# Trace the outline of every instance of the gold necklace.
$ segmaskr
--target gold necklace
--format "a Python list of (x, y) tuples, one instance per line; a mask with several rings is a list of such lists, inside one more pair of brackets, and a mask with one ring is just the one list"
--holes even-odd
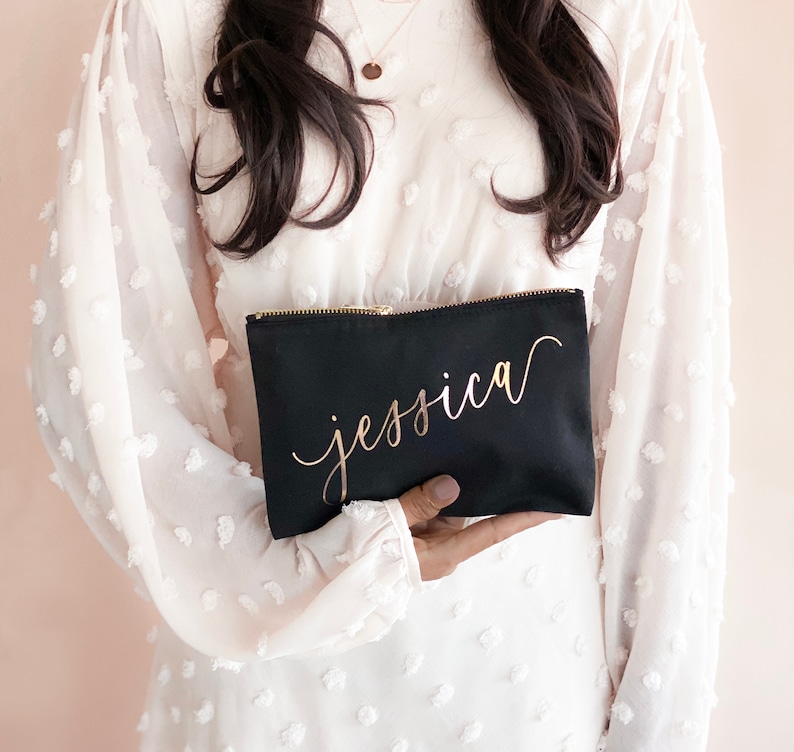
[[(370, 61), (362, 67), (361, 72), (364, 77), (369, 80), (378, 79), (382, 74), (383, 70), (381, 65), (376, 62), (376, 58), (380, 56), (384, 51), (413, 13), (422, 0), (410, 0), (412, 7), (394, 31), (376, 54), (373, 54), (366, 39), (365, 33), (354, 4), (353, 0), (349, 0), (350, 4), (352, 10), (366, 48), (370, 58)], [(387, 0), (392, 3), (396, 4), (395, 0)]]

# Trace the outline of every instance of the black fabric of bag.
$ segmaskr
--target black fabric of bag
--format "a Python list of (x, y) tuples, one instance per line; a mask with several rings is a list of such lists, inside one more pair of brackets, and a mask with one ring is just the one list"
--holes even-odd
[[(593, 505), (595, 473), (590, 402), (589, 356), (584, 298), (581, 290), (554, 290), (389, 315), (348, 312), (308, 312), (247, 317), (247, 332), (259, 414), (264, 479), (270, 528), (276, 539), (317, 529), (339, 513), (344, 501), (389, 499), (438, 474), (450, 474), (461, 485), (460, 497), (442, 513), (449, 516), (482, 516), (530, 509), (589, 516)], [(510, 401), (505, 386), (505, 362), (509, 362)], [(424, 389), (429, 406), (423, 414), (419, 392)]]

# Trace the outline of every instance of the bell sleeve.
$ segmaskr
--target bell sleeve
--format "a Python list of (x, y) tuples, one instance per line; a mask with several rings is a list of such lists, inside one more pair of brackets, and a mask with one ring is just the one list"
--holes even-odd
[(595, 286), (591, 340), (593, 409), (598, 461), (598, 486), (603, 564), (599, 577), (604, 591), (605, 647), (608, 662), (597, 681), (614, 686), (608, 729), (598, 749), (610, 752), (693, 752), (705, 750), (715, 677), (725, 569), (725, 529), (730, 478), (728, 472), (728, 410), (734, 396), (729, 382), (728, 289), (720, 149), (703, 73), (703, 53), (686, 0), (654, 4), (654, 20), (642, 22), (642, 11), (628, 42), (632, 59), (626, 67), (621, 104), (627, 126), (624, 146), (626, 191), (609, 209), (599, 275)]
[[(173, 103), (165, 88), (163, 41), (149, 0), (113, 0), (105, 12), (93, 51), (83, 57), (83, 74), (65, 130), (57, 138), (62, 151), (56, 199), (44, 212), (51, 225), (50, 242), (38, 271), (37, 299), (33, 305), (33, 400), (41, 435), (57, 471), (52, 478), (68, 492), (87, 524), (118, 564), (130, 573), (177, 635), (197, 650), (223, 660), (241, 662), (342, 651), (381, 637), (400, 616), (421, 578), (411, 536), (398, 500), (353, 502), (324, 529), (276, 542), (268, 530), (263, 482), (236, 458), (224, 411), (227, 396), (216, 385), (207, 341), (220, 330), (214, 304), (214, 280), (205, 256), (211, 248), (202, 227)], [(172, 45), (168, 54), (185, 69), (191, 65), (191, 50)], [(183, 3), (162, 3), (159, 12), (172, 15)]]

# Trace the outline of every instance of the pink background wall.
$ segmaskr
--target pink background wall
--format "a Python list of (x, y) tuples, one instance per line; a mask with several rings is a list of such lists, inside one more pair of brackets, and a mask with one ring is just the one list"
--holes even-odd
[[(84, 528), (71, 504), (47, 479), (50, 468), (33, 425), (25, 375), (33, 292), (27, 281), (29, 264), (37, 262), (46, 242), (45, 228), (36, 220), (40, 209), (53, 192), (57, 155), (54, 136), (64, 125), (68, 105), (79, 76), (79, 55), (90, 47), (105, 0), (0, 0), (0, 198), (6, 265), (0, 297), (0, 320), (6, 322), (5, 357), (0, 365), (0, 613), (0, 749), (30, 752), (126, 751), (136, 749), (136, 725), (148, 676), (150, 648), (145, 636), (157, 619)], [(748, 749), (791, 750), (794, 602), (794, 505), (789, 485), (794, 417), (794, 350), (791, 279), (794, 275), (794, 248), (785, 224), (793, 215), (791, 177), (794, 172), (794, 85), (793, 5), (782, 0), (766, 0), (762, 12), (739, 0), (692, 0), (702, 37), (708, 43), (707, 68), (724, 146), (733, 285), (733, 378), (739, 397), (733, 415), (733, 473), (737, 482), (730, 522), (728, 580), (717, 691), (721, 700), (713, 716), (710, 752), (744, 752)]]

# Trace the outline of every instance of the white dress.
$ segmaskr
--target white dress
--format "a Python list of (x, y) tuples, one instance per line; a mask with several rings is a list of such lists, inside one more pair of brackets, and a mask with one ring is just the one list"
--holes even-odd
[[(383, 53), (384, 77), (369, 83), (359, 76), (360, 93), (391, 99), (393, 113), (369, 108), (377, 145), (373, 170), (352, 216), (329, 231), (288, 227), (249, 263), (221, 257), (206, 237), (224, 238), (239, 219), (248, 186), (238, 179), (218, 194), (197, 200), (187, 181), (194, 139), (202, 131), (201, 172), (223, 169), (237, 153), (227, 113), (210, 113), (200, 96), (222, 7), (213, 0), (119, 0), (109, 5), (59, 146), (63, 150), (57, 197), (43, 212), (53, 231), (38, 274), (34, 322), (34, 406), (56, 475), (95, 534), (162, 614), (150, 691), (139, 729), (145, 752), (253, 752), (300, 749), (310, 752), (438, 752), (465, 749), (487, 752), (686, 752), (704, 749), (712, 704), (723, 581), (727, 491), (728, 294), (719, 148), (702, 72), (702, 50), (685, 0), (577, 0), (583, 26), (615, 77), (623, 129), (627, 190), (600, 216), (560, 269), (551, 265), (540, 244), (541, 220), (500, 210), (488, 185), (494, 169), (497, 189), (513, 197), (534, 194), (542, 187), (542, 157), (532, 122), (522, 114), (502, 83), (472, 12), (462, 0), (423, 0)], [(590, 325), (595, 450), (598, 458), (598, 491), (593, 516), (548, 522), (474, 557), (440, 581), (422, 584), (409, 531), (397, 500), (360, 500), (317, 532), (274, 542), (267, 527), (253, 388), (244, 333), (244, 315), (258, 309), (354, 304), (438, 304), (559, 285), (584, 289)], [(371, 49), (380, 49), (409, 6), (355, 0)], [(344, 37), (358, 68), (369, 59), (347, 0), (329, 0), (323, 18)], [(329, 154), (310, 137), (300, 206), (325, 187)], [(318, 44), (310, 60), (332, 77), (340, 72), (328, 45)], [(227, 339), (228, 351), (213, 367), (208, 340)]]

